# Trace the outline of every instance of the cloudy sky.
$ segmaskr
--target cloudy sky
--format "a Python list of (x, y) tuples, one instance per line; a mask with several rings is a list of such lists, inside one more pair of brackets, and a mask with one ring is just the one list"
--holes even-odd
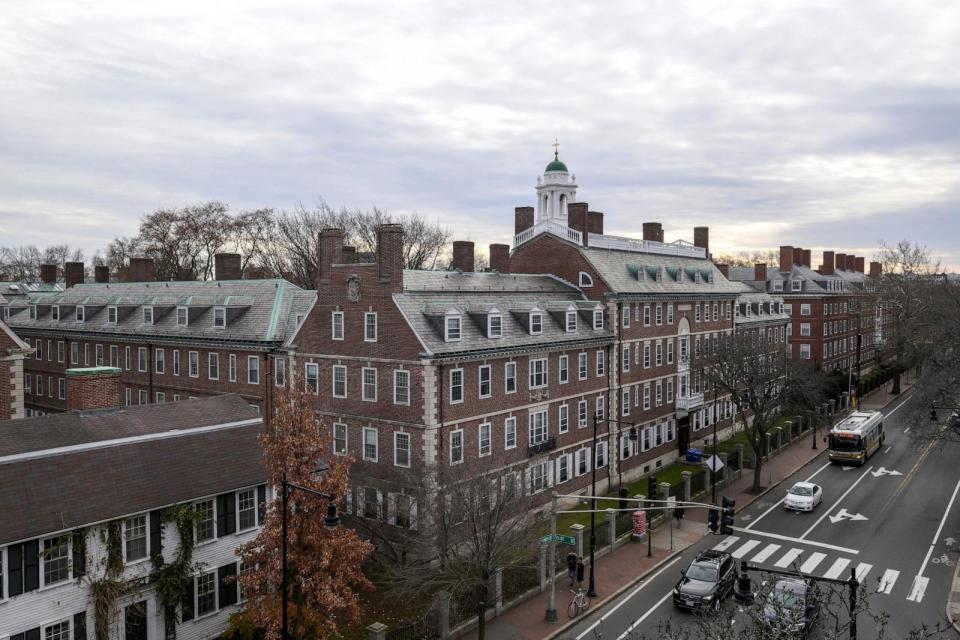
[(139, 216), (156, 209), (218, 198), (236, 208), (270, 206), (284, 209), (322, 197), (332, 204), (417, 212), (453, 227), (457, 237), (483, 243), (508, 241), (513, 231), (513, 206), (534, 204), (534, 185), (559, 136), (561, 157), (578, 176), (579, 199), (606, 213), (606, 232), (639, 235), (642, 221), (662, 221), (667, 239), (692, 238), (692, 226), (709, 224), (714, 252), (762, 249), (785, 244), (828, 249), (872, 255), (881, 240), (911, 239), (926, 244), (949, 265), (960, 270), (960, 2), (950, 1), (766, 1), (434, 2), (177, 2), (40, 2), (23, 3), (0, 16), (0, 244), (69, 242), (91, 252), (115, 236), (134, 234)]

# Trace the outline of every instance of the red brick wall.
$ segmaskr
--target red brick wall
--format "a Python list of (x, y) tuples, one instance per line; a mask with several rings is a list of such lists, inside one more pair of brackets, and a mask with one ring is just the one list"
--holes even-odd
[(520, 274), (527, 273), (553, 274), (575, 286), (579, 286), (579, 275), (581, 271), (586, 272), (592, 279), (594, 286), (583, 288), (584, 294), (591, 299), (599, 300), (610, 291), (605, 283), (576, 247), (547, 234), (542, 234), (515, 249), (511, 257), (511, 272)]
[(66, 393), (66, 406), (68, 410), (91, 410), (115, 407), (122, 404), (119, 372), (101, 373), (85, 373), (80, 370), (73, 370), (67, 378)]

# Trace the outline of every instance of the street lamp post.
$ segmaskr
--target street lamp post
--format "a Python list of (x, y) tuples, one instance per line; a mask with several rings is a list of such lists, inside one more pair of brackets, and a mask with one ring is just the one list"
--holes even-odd
[[(587, 595), (590, 597), (596, 597), (594, 575), (596, 537), (595, 535), (595, 507), (590, 513), (590, 565), (589, 586)], [(591, 495), (593, 499), (594, 508), (596, 504), (596, 455), (599, 415), (595, 412), (593, 418), (593, 440), (591, 454), (593, 458), (591, 466)]]
[(288, 504), (289, 496), (292, 491), (297, 490), (328, 500), (327, 514), (324, 519), (324, 525), (331, 530), (339, 526), (340, 518), (337, 512), (335, 497), (331, 494), (320, 492), (313, 489), (288, 482), (285, 473), (281, 481), (282, 511), (282, 580), (281, 590), (282, 594), (281, 635), (282, 640), (289, 640), (288, 617), (288, 605), (289, 595), (287, 553), (288, 544), (287, 540), (288, 534)]

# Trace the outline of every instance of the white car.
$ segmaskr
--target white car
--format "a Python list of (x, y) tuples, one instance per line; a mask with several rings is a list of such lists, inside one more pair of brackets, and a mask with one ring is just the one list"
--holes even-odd
[(785, 508), (799, 511), (812, 511), (822, 500), (822, 490), (820, 486), (815, 484), (804, 482), (798, 482), (790, 488), (784, 500), (784, 504)]

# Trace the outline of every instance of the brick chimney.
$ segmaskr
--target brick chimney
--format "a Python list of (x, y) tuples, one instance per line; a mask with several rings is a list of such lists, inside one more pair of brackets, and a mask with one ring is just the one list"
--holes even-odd
[(242, 277), (241, 258), (240, 254), (234, 253), (218, 253), (214, 255), (215, 263), (215, 280), (240, 280)]
[(870, 262), (870, 271), (869, 276), (872, 278), (880, 278), (882, 271), (882, 263), (874, 261)]
[(567, 207), (568, 223), (568, 227), (581, 232), (583, 244), (586, 246), (587, 242), (587, 231), (588, 203), (569, 203)]
[(510, 273), (510, 249), (509, 245), (503, 244), (491, 244), (489, 247), (489, 253), (490, 269), (502, 273)]
[(72, 368), (66, 370), (66, 404), (67, 410), (84, 411), (117, 407), (121, 405), (120, 369), (116, 367), (93, 367), (89, 368)]
[(319, 237), (318, 275), (317, 273), (318, 282), (329, 282), (332, 276), (332, 265), (342, 263), (343, 232), (340, 228), (326, 228), (321, 231)]
[(836, 253), (835, 258), (835, 270), (842, 271), (840, 270), (845, 270), (846, 266), (846, 254), (842, 253)]
[(404, 233), (401, 224), (382, 224), (377, 231), (377, 254), (378, 274), (381, 282), (392, 282), (394, 292), (400, 292), (403, 288), (403, 269), (404, 265), (403, 246)]
[(710, 256), (709, 247), (709, 227), (705, 226), (694, 227), (694, 245), (704, 249), (708, 260)]
[(515, 207), (515, 235), (520, 233), (525, 230), (534, 226), (535, 213), (533, 207), (528, 207)]
[(729, 268), (730, 268), (728, 264), (717, 264), (716, 266), (721, 273), (725, 278), (729, 279)]
[(587, 229), (590, 234), (603, 235), (603, 222), (604, 214), (601, 212), (589, 211), (587, 215)]
[(343, 246), (341, 250), (342, 256), (342, 264), (353, 264), (357, 262), (357, 254), (356, 247), (350, 246)]
[(110, 280), (109, 267), (105, 265), (97, 265), (94, 267), (95, 277), (95, 283), (109, 283)]
[(848, 254), (846, 257), (846, 270), (851, 272), (855, 271), (856, 265), (856, 257), (852, 254)]
[(855, 271), (859, 273), (864, 273), (865, 265), (865, 257), (855, 257)]
[(642, 224), (643, 240), (650, 241), (662, 242), (663, 234), (661, 222), (647, 222)]
[(802, 265), (810, 269), (811, 265), (811, 257), (812, 252), (808, 249), (802, 249)]
[(823, 275), (834, 275), (835, 255), (834, 251), (824, 251), (823, 253), (822, 264), (819, 271)]
[(156, 272), (153, 258), (130, 258), (129, 263), (129, 268), (127, 274), (127, 282), (156, 282)]
[(65, 288), (70, 288), (78, 284), (83, 284), (84, 282), (85, 274), (84, 263), (80, 262), (66, 262), (64, 268), (65, 284)]
[(803, 249), (799, 247), (794, 247), (793, 252), (793, 264), (799, 266), (803, 266)]
[(57, 266), (53, 264), (40, 264), (40, 282), (48, 284), (55, 284), (57, 281)]
[(757, 281), (766, 282), (767, 278), (767, 267), (766, 263), (756, 263), (754, 266), (754, 280)]
[(475, 271), (475, 258), (474, 243), (471, 241), (453, 241), (453, 249), (452, 268), (466, 273)]
[(792, 246), (782, 245), (780, 247), (780, 263), (779, 268), (781, 272), (790, 272), (793, 262), (793, 255), (794, 249)]

